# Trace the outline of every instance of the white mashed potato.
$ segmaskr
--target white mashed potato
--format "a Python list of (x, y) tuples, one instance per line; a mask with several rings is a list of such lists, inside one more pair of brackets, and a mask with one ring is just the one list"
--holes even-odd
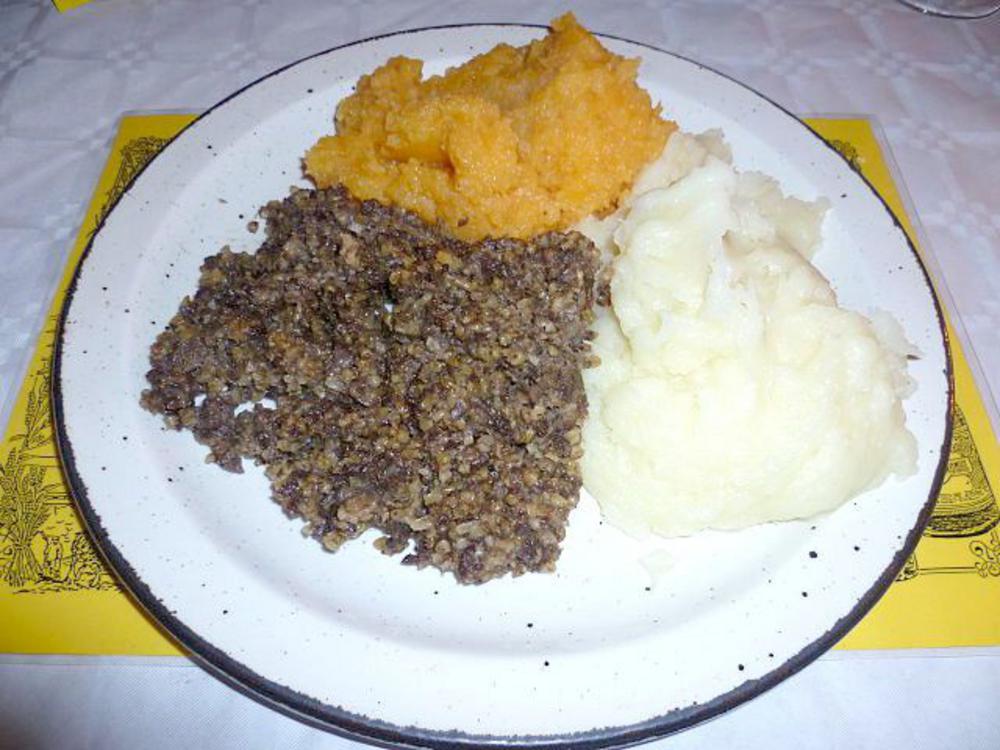
[(590, 415), (584, 430), (583, 482), (610, 521), (632, 532), (676, 536), (707, 529), (736, 529), (764, 522), (807, 517), (833, 509), (893, 474), (904, 475), (915, 470), (916, 442), (906, 427), (901, 401), (913, 387), (905, 371), (907, 347), (899, 325), (885, 314), (874, 323), (857, 313), (839, 308), (829, 283), (809, 261), (819, 244), (826, 201), (807, 202), (783, 196), (775, 180), (734, 170), (726, 146), (716, 133), (697, 137), (676, 132), (662, 155), (640, 178), (627, 205), (610, 218), (580, 226), (604, 250), (612, 268), (612, 309), (599, 312), (595, 347), (602, 365), (584, 372)]

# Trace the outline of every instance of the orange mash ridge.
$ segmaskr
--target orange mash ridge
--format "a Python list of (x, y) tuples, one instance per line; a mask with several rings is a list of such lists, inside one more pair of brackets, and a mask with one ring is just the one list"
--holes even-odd
[(320, 188), (342, 183), (357, 197), (402, 206), (432, 223), (439, 222), (461, 240), (473, 241), (489, 236), (528, 238), (545, 231), (564, 229), (590, 214), (604, 215), (614, 209), (642, 167), (659, 155), (675, 125), (660, 117), (660, 108), (635, 81), (640, 61), (612, 54), (569, 13), (554, 20), (549, 35), (520, 48), (502, 44), (443, 75), (422, 79), (422, 61), (396, 56), (358, 82), (355, 93), (342, 100), (335, 113), (336, 135), (322, 137), (305, 155), (305, 171)]

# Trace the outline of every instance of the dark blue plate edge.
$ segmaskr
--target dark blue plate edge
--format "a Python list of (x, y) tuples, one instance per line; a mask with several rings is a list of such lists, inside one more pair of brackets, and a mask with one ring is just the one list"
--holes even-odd
[[(836, 622), (826, 633), (760, 679), (750, 680), (708, 702), (672, 710), (661, 716), (629, 726), (602, 728), (565, 735), (496, 736), (398, 726), (328, 705), (256, 673), (191, 630), (155, 596), (111, 541), (88, 497), (86, 485), (77, 471), (72, 446), (66, 433), (61, 388), (62, 353), (66, 322), (81, 270), (106, 220), (153, 160), (138, 172), (107, 211), (90, 238), (76, 266), (60, 314), (52, 364), (51, 395), (55, 429), (54, 435), (64, 476), (91, 538), (134, 600), (194, 657), (195, 661), (226, 684), (276, 710), (311, 725), (351, 739), (390, 747), (431, 748), (435, 750), (467, 750), (472, 747), (549, 748), (556, 750), (588, 750), (612, 747), (618, 748), (658, 739), (711, 719), (759, 695), (800, 671), (837, 643), (881, 598), (914, 550), (928, 521), (944, 478), (953, 425), (954, 389), (953, 366), (944, 316), (927, 269), (897, 217), (867, 179), (855, 171), (889, 215), (915, 257), (931, 293), (945, 349), (948, 405), (944, 438), (930, 492), (914, 526), (890, 564), (847, 615)], [(219, 101), (178, 132), (175, 139), (211, 113), (251, 87), (305, 61), (333, 52), (379, 39), (434, 30), (481, 27), (512, 27), (546, 29), (546, 25), (499, 22), (446, 24), (375, 35), (315, 53), (266, 74)], [(812, 133), (825, 146), (843, 158), (829, 143), (799, 118), (768, 97), (728, 75), (683, 56), (648, 44), (609, 34), (597, 34), (683, 60), (725, 78), (754, 93)], [(173, 140), (158, 153), (165, 152)]]

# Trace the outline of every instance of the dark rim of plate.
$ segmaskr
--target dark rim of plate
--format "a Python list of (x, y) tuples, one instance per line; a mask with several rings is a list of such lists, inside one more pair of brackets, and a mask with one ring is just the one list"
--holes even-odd
[[(76, 468), (73, 449), (66, 432), (61, 390), (63, 335), (80, 272), (107, 218), (149, 164), (137, 173), (95, 229), (77, 265), (62, 308), (54, 352), (51, 391), (57, 445), (65, 478), (93, 541), (135, 601), (190, 653), (202, 667), (230, 686), (272, 708), (311, 725), (352, 739), (392, 747), (433, 748), (437, 750), (466, 750), (471, 747), (538, 748), (584, 750), (631, 745), (660, 738), (707, 721), (759, 695), (803, 669), (838, 642), (869, 611), (888, 588), (916, 546), (929, 519), (944, 477), (952, 431), (954, 398), (953, 367), (943, 313), (927, 269), (897, 217), (867, 179), (856, 170), (852, 170), (884, 208), (915, 257), (931, 294), (945, 350), (949, 408), (938, 464), (928, 497), (902, 546), (888, 566), (850, 612), (815, 641), (759, 679), (747, 681), (705, 703), (670, 710), (664, 714), (636, 724), (557, 735), (475, 735), (457, 731), (428, 730), (412, 726), (400, 726), (331, 706), (256, 673), (194, 632), (160, 601), (116, 548), (89, 499), (86, 485)], [(549, 28), (544, 25), (500, 22), (437, 25), (373, 36), (319, 52), (272, 71), (216, 103), (179, 132), (175, 139), (240, 93), (304, 61), (380, 39), (428, 31), (485, 27)], [(795, 114), (740, 81), (691, 59), (642, 42), (608, 34), (596, 34), (682, 60), (746, 88), (813, 134), (821, 144), (843, 157)]]

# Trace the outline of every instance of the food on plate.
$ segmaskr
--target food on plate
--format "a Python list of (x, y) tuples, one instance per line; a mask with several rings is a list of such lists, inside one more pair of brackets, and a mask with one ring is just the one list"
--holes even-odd
[(541, 232), (566, 228), (589, 214), (604, 214), (615, 208), (642, 167), (659, 155), (674, 125), (660, 118), (660, 110), (635, 82), (640, 60), (622, 58), (608, 51), (569, 14), (554, 20), (549, 35), (518, 49), (504, 43), (441, 76), (422, 79), (422, 61), (397, 56), (358, 82), (355, 93), (342, 100), (336, 111), (336, 135), (321, 138), (305, 156), (305, 170), (320, 188), (342, 183), (358, 198), (376, 200), (411, 210), (429, 223), (440, 223), (459, 239), (476, 240), (489, 236), (529, 238)]
[(635, 80), (639, 62), (611, 54), (569, 14), (553, 21), (551, 34), (520, 48), (502, 44), (441, 76), (422, 79), (422, 62), (399, 57), (364, 77), (337, 109), (335, 135), (322, 138), (305, 154), (304, 167), (319, 189), (299, 190), (262, 208), (267, 238), (255, 253), (223, 251), (205, 260), (197, 294), (187, 299), (153, 346), (143, 406), (211, 448), (210, 459), (229, 471), (241, 472), (244, 458), (263, 465), (275, 500), (329, 550), (374, 529), (378, 549), (419, 567), (433, 566), (467, 584), (553, 568), (582, 485), (596, 497), (607, 518), (630, 531), (671, 536), (804, 517), (833, 509), (864, 490), (915, 468), (915, 445), (900, 404), (913, 386), (905, 371), (909, 347), (894, 320), (841, 309), (830, 285), (810, 261), (819, 244), (826, 202), (785, 197), (772, 178), (736, 171), (720, 133), (690, 136), (666, 121)]
[(568, 515), (580, 496), (581, 429), (587, 406), (580, 371), (587, 364), (598, 250), (578, 233), (548, 233), (530, 240), (500, 239), (470, 244), (451, 238), (411, 214), (370, 201), (361, 203), (340, 189), (298, 191), (263, 208), (267, 238), (255, 254), (224, 250), (205, 260), (197, 292), (186, 300), (153, 346), (143, 406), (164, 417), (169, 427), (191, 430), (221, 467), (239, 473), (243, 457), (264, 465), (275, 498), (288, 514), (306, 519), (306, 531), (331, 550), (373, 528), (381, 532), (375, 546), (388, 554), (405, 552), (404, 562), (452, 572), (460, 582), (478, 583), (509, 573), (554, 569)]
[(679, 132), (672, 136), (663, 156), (637, 179), (635, 192), (616, 215), (583, 226), (611, 258), (611, 309), (599, 311), (594, 348), (601, 365), (584, 372), (590, 414), (584, 429), (583, 481), (611, 521), (639, 534), (684, 535), (706, 529), (736, 529), (759, 523), (808, 517), (835, 508), (893, 474), (903, 476), (915, 470), (915, 439), (906, 427), (901, 401), (913, 387), (906, 373), (907, 345), (898, 324), (886, 315), (871, 320), (839, 306), (830, 284), (809, 261), (818, 246), (826, 201), (807, 202), (783, 196), (776, 182), (762, 175), (735, 171), (719, 135), (691, 136)]

